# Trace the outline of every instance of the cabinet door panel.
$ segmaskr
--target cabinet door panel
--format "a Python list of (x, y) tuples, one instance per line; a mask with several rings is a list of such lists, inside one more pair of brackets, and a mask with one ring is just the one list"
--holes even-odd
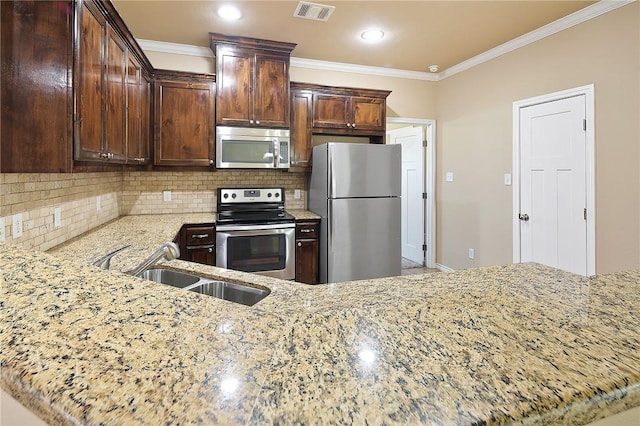
[(80, 29), (79, 54), (78, 65), (79, 69), (78, 128), (75, 144), (75, 160), (82, 160), (97, 159), (103, 150), (103, 117), (102, 113), (103, 73), (103, 50), (105, 34), (104, 19), (95, 11), (84, 3), (81, 10)]
[(111, 27), (108, 27), (108, 32), (106, 51), (106, 101), (105, 105), (106, 133), (105, 135), (106, 143), (105, 149), (114, 156), (108, 161), (113, 162), (124, 162), (126, 150), (126, 135), (125, 131), (126, 116), (125, 112), (126, 107), (127, 67), (126, 59), (127, 55), (127, 49), (121, 38), (115, 33)]
[(217, 79), (217, 123), (222, 124), (249, 125), (249, 120), (253, 119), (252, 114), (253, 106), (251, 90), (252, 82), (252, 54), (242, 50), (219, 52)]
[(191, 248), (187, 247), (186, 260), (192, 262), (198, 263), (215, 266), (215, 251), (212, 245), (209, 247), (205, 247)]
[(289, 83), (288, 62), (280, 56), (272, 56), (260, 54), (256, 54), (255, 59), (255, 80), (254, 111), (254, 121), (256, 125), (275, 127), (288, 127), (290, 122), (289, 113)]
[(213, 83), (194, 83), (179, 81), (172, 82), (160, 81), (156, 89), (156, 134), (155, 165), (177, 165), (208, 166), (213, 159), (214, 139), (213, 112), (214, 108)]
[(127, 92), (126, 123), (127, 148), (126, 152), (127, 156), (127, 162), (136, 164), (141, 157), (140, 154), (142, 130), (142, 91), (141, 70), (139, 64), (132, 55), (129, 55), (127, 65), (127, 80), (126, 84)]
[(346, 124), (349, 122), (349, 109), (350, 97), (346, 96), (334, 95), (314, 94), (313, 99), (313, 127), (338, 128), (347, 128)]
[(303, 239), (301, 240), (296, 240), (296, 277), (295, 281), (310, 284), (318, 284), (318, 261), (319, 245), (317, 239)]
[(291, 153), (292, 165), (298, 167), (310, 167), (310, 160), (312, 149), (312, 134), (311, 130), (312, 124), (312, 96), (310, 92), (294, 91), (291, 98)]
[(385, 99), (364, 97), (352, 97), (353, 123), (356, 129), (370, 129), (383, 130), (386, 128), (385, 117)]

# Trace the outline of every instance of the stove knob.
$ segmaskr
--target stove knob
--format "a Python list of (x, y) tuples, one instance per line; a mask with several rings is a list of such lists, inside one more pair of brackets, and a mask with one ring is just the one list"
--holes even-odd
[(275, 195), (275, 196), (277, 199), (280, 195), (280, 193), (276, 192)]
[(272, 193), (268, 192), (270, 193), (267, 194), (268, 198), (272, 197)]
[(232, 195), (233, 200), (234, 199), (236, 198), (236, 194), (234, 192)]
[(229, 194), (228, 193), (224, 193), (223, 198), (227, 199), (229, 196)]

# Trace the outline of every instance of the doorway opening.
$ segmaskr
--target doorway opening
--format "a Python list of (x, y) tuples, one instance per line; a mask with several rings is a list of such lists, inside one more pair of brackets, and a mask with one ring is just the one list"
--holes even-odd
[(436, 221), (435, 196), (435, 147), (436, 121), (431, 119), (388, 117), (387, 122), (387, 132), (386, 143), (403, 145), (402, 212), (402, 227), (403, 265), (416, 267), (437, 268), (435, 248), (436, 244), (435, 225)]

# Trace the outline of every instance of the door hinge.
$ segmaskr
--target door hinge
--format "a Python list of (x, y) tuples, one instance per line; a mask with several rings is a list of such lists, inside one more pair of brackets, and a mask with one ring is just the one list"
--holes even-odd
[(587, 129), (587, 120), (585, 119), (583, 119), (583, 130), (586, 131)]
[(422, 198), (426, 200), (427, 198), (427, 194), (425, 191), (422, 195)]
[(584, 220), (587, 220), (587, 210), (585, 207), (583, 210), (583, 214)]
[(428, 140), (423, 140), (423, 146), (426, 147), (427, 147), (428, 142), (426, 141)]
[(427, 250), (427, 245), (425, 244), (422, 245), (422, 250), (426, 252)]

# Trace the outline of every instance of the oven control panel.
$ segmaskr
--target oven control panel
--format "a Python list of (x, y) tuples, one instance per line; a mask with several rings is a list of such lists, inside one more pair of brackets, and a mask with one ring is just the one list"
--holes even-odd
[(243, 203), (284, 203), (284, 188), (254, 188), (250, 189), (244, 188), (236, 188), (232, 189), (219, 189), (218, 196), (218, 204)]

